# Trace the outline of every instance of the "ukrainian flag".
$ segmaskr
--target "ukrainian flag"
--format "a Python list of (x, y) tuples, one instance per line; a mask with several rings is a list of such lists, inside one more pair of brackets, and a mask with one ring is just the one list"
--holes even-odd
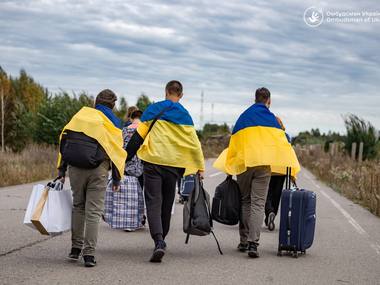
[[(88, 107), (84, 107), (74, 115), (70, 121), (64, 128), (60, 136), (60, 140), (61, 142), (62, 135), (65, 131), (69, 130), (77, 132), (81, 132), (90, 137), (95, 139), (103, 148), (112, 162), (114, 163), (117, 168), (119, 173), (122, 177), (124, 173), (125, 161), (127, 157), (127, 153), (123, 148), (123, 142), (122, 131), (113, 124), (101, 111)], [(61, 155), (59, 152), (58, 159), (58, 167), (61, 163)]]
[[(141, 119), (142, 122), (137, 129), (138, 134), (145, 140), (136, 154), (141, 160), (155, 164), (174, 167), (185, 168), (185, 175), (193, 174), (200, 170), (205, 170), (202, 148), (194, 127), (193, 121), (187, 110), (179, 103), (175, 103), (169, 100), (165, 100), (151, 105), (145, 110)], [(159, 115), (162, 110), (166, 110), (157, 121), (149, 133), (148, 130), (153, 120)]]
[(286, 174), (286, 167), (292, 167), (292, 176), (295, 176), (300, 170), (300, 165), (294, 150), (288, 141), (286, 134), (273, 113), (262, 103), (256, 103), (243, 112), (237, 121), (232, 133), (228, 148), (223, 151), (215, 162), (214, 167), (226, 173), (233, 175), (237, 175), (246, 171), (248, 167), (270, 165), (272, 173), (282, 174)]

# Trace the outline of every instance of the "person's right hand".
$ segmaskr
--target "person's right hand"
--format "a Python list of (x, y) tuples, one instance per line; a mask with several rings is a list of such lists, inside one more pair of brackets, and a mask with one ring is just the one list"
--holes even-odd
[(63, 184), (65, 183), (65, 176), (58, 176), (58, 180)]
[(113, 182), (112, 187), (112, 191), (115, 192), (119, 192), (120, 190), (120, 184), (114, 184)]

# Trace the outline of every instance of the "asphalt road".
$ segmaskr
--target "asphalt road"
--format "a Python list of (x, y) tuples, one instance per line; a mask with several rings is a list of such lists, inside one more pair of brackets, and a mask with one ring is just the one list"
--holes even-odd
[[(0, 284), (380, 284), (380, 220), (366, 210), (341, 196), (314, 178), (307, 170), (303, 169), (300, 175), (298, 184), (304, 188), (317, 192), (317, 224), (314, 245), (308, 250), (306, 255), (296, 259), (289, 257), (277, 257), (278, 230), (270, 232), (263, 228), (259, 250), (262, 256), (258, 259), (251, 259), (236, 250), (239, 239), (238, 228), (215, 223), (215, 231), (224, 252), (223, 256), (219, 255), (215, 242), (211, 236), (201, 237), (191, 237), (189, 244), (184, 245), (185, 235), (182, 231), (182, 205), (176, 204), (171, 230), (167, 239), (168, 247), (167, 253), (162, 264), (152, 264), (148, 262), (153, 246), (147, 229), (131, 233), (110, 229), (105, 223), (101, 223), (97, 254), (98, 266), (94, 268), (84, 268), (82, 263), (71, 263), (65, 260), (70, 248), (70, 233), (54, 237), (45, 237), (22, 224), (28, 199), (32, 189), (32, 184), (5, 188), (0, 188)], [(213, 169), (209, 160), (206, 174), (205, 187), (211, 195), (217, 185), (223, 180), (224, 176)]]

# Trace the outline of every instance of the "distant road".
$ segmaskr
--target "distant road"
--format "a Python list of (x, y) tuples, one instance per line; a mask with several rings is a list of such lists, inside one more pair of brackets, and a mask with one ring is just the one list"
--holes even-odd
[[(236, 250), (239, 239), (237, 227), (230, 227), (215, 223), (215, 231), (224, 252), (223, 256), (219, 255), (215, 242), (211, 236), (201, 237), (190, 237), (190, 244), (184, 245), (185, 236), (182, 230), (182, 205), (176, 204), (171, 231), (168, 237), (168, 251), (162, 264), (152, 264), (148, 262), (152, 249), (152, 243), (147, 229), (132, 233), (112, 230), (102, 222), (98, 246), (98, 267), (85, 269), (81, 263), (73, 264), (64, 260), (70, 248), (70, 234), (66, 233), (53, 238), (41, 236), (36, 232), (22, 225), (22, 222), (32, 185), (25, 185), (0, 188), (0, 284), (166, 284), (337, 284), (380, 284), (380, 220), (366, 210), (341, 196), (315, 179), (311, 173), (303, 169), (300, 175), (298, 185), (317, 192), (317, 221), (316, 236), (314, 244), (307, 254), (296, 259), (289, 257), (277, 257), (278, 223), (274, 232), (269, 232), (263, 228), (260, 247), (261, 258), (253, 260)], [(212, 194), (215, 187), (226, 177), (211, 167), (211, 161), (207, 161), (208, 169), (206, 173), (205, 188)]]

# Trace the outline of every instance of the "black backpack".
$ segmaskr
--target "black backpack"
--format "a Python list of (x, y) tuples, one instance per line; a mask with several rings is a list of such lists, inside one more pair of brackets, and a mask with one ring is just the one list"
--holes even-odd
[(63, 160), (72, 166), (85, 169), (90, 169), (97, 168), (107, 157), (104, 150), (98, 142), (94, 139), (88, 136), (81, 132), (66, 131), (63, 135), (62, 141), (60, 147), (60, 151)]
[(228, 225), (234, 225), (238, 224), (240, 219), (241, 199), (241, 195), (238, 183), (229, 175), (221, 184), (217, 186), (214, 196), (212, 204), (212, 218), (216, 221), (223, 224)]
[(194, 190), (190, 194), (188, 201), (185, 201), (183, 211), (183, 231), (187, 234), (185, 243), (187, 244), (189, 240), (190, 235), (205, 236), (211, 233), (214, 237), (218, 247), (220, 254), (223, 254), (220, 247), (219, 243), (215, 236), (213, 232), (213, 222), (211, 217), (210, 208), (210, 198), (209, 194), (205, 191), (199, 175), (195, 176)]

